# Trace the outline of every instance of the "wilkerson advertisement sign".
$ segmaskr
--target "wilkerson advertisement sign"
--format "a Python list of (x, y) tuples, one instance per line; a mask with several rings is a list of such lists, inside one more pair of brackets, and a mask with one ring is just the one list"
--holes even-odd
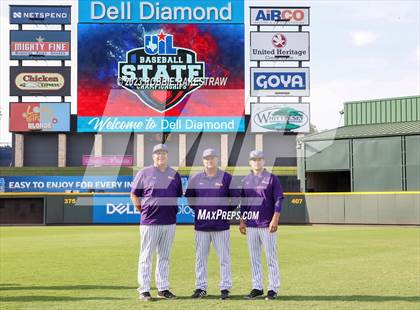
[(172, 1), (147, 2), (103, 1), (79, 2), (78, 51), (78, 132), (229, 132), (244, 131), (244, 106), (245, 102), (244, 85), (244, 46), (243, 1)]
[(273, 104), (263, 104), (260, 103), (251, 105), (251, 132), (274, 132), (283, 131), (301, 133), (309, 133), (310, 118), (309, 103), (301, 103), (295, 104), (291, 103)]

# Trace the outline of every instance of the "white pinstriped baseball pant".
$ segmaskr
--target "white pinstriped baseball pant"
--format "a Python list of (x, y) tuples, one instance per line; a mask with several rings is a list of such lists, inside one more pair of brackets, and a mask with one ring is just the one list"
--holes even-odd
[(246, 232), (252, 271), (252, 288), (255, 289), (263, 290), (263, 277), (261, 260), (262, 248), (263, 245), (267, 260), (269, 284), (268, 289), (278, 292), (280, 286), (280, 277), (277, 253), (277, 232), (270, 233), (268, 229), (269, 228), (247, 227)]
[(139, 285), (138, 292), (141, 293), (150, 291), (151, 274), (152, 264), (152, 257), (155, 251), (157, 252), (155, 275), (155, 283), (158, 291), (169, 290), (169, 275), (170, 253), (175, 233), (176, 224), (171, 225), (140, 225), (140, 249), (138, 267), (138, 281)]
[(222, 231), (199, 231), (195, 230), (196, 263), (195, 270), (196, 268), (196, 288), (198, 289), (207, 290), (207, 281), (208, 259), (210, 248), (212, 242), (219, 260), (220, 266), (220, 279), (219, 286), (220, 290), (228, 289), (232, 288), (230, 257), (230, 229)]

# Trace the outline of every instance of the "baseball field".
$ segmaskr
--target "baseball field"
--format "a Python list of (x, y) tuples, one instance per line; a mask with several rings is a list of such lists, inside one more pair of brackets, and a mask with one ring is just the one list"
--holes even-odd
[[(41, 226), (37, 227), (0, 227), (0, 309), (198, 309), (334, 309), (420, 309), (420, 229), (416, 227), (314, 226), (279, 226), (279, 253), (282, 287), (278, 300), (272, 301), (259, 300), (247, 301), (242, 298), (250, 289), (250, 271), (246, 240), (238, 231), (237, 226), (231, 227), (231, 248), (233, 281), (232, 298), (226, 301), (219, 300), (218, 280), (219, 271), (214, 249), (211, 250), (209, 265), (209, 296), (201, 300), (191, 300), (189, 297), (195, 288), (193, 226), (178, 226), (172, 254), (170, 278), (173, 292), (178, 296), (177, 300), (138, 301), (136, 289), (137, 264), (139, 245), (138, 226), (80, 226), (50, 227)], [(152, 296), (157, 294), (153, 287)]]

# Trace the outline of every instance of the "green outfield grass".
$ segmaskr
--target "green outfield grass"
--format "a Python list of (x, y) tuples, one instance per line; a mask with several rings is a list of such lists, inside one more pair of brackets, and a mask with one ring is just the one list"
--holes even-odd
[[(138, 300), (136, 289), (137, 263), (139, 243), (138, 226), (97, 226), (41, 227), (1, 227), (0, 261), (0, 309), (201, 309), (333, 309), (420, 309), (420, 231), (418, 227), (311, 226), (281, 226), (279, 233), (279, 255), (282, 280), (281, 297), (275, 301), (246, 301), (241, 297), (250, 290), (250, 274), (246, 240), (238, 233), (236, 225), (231, 228), (233, 282), (232, 299), (228, 301), (218, 300), (218, 286), (219, 271), (213, 249), (210, 257), (208, 298), (201, 300), (188, 299), (194, 288), (194, 261), (193, 228), (189, 226), (178, 226), (173, 249), (170, 278), (173, 291), (179, 298), (174, 301), (155, 301), (147, 303)], [(153, 288), (152, 295), (157, 293)]]

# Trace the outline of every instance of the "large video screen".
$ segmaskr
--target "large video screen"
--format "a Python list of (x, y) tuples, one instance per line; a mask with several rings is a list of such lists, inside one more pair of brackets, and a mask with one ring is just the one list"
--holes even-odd
[(82, 132), (125, 132), (129, 131), (144, 132), (223, 132), (244, 130), (244, 24), (137, 24), (119, 23), (117, 24), (78, 24), (78, 130)]

